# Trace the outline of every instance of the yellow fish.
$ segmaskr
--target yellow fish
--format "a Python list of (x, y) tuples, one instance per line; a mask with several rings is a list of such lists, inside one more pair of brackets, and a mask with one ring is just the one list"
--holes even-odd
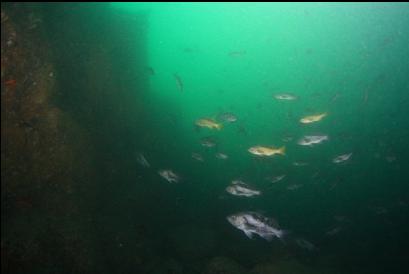
[(248, 151), (252, 154), (259, 156), (272, 156), (276, 154), (286, 155), (285, 154), (285, 146), (281, 147), (282, 148), (268, 147), (259, 146), (255, 146), (248, 149)]
[(195, 124), (200, 127), (207, 127), (207, 128), (220, 130), (223, 126), (221, 123), (217, 123), (215, 120), (208, 118), (204, 118), (202, 119), (196, 120)]
[(300, 122), (304, 124), (306, 124), (320, 121), (321, 120), (326, 116), (327, 116), (327, 113), (323, 113), (321, 114), (314, 115), (308, 116), (306, 116), (300, 119)]

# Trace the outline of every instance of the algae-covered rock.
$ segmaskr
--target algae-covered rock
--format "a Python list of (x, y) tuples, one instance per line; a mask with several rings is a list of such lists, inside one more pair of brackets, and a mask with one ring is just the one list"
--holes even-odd
[(205, 270), (204, 270), (203, 274), (242, 274), (247, 273), (244, 267), (243, 267), (232, 259), (224, 257), (216, 257), (212, 259), (211, 259), (207, 265)]
[(316, 274), (321, 273), (311, 267), (303, 265), (295, 260), (283, 260), (281, 261), (269, 262), (265, 262), (258, 264), (251, 270), (250, 274)]
[(184, 273), (183, 270), (182, 266), (180, 263), (173, 259), (166, 259), (159, 262), (149, 271), (148, 272), (152, 274), (180, 274)]

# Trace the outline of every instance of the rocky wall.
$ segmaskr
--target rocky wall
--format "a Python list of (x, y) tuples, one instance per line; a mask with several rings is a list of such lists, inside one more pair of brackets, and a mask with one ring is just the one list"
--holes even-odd
[[(95, 18), (89, 18), (87, 12), (91, 8), (80, 4), (34, 4), (2, 3), (1, 10), (1, 243), (2, 273), (103, 273), (104, 265), (101, 261), (97, 242), (93, 214), (98, 207), (104, 186), (98, 185), (108, 175), (100, 171), (102, 166), (109, 165), (112, 170), (124, 163), (120, 161), (107, 160), (109, 164), (99, 162), (101, 148), (113, 142), (104, 133), (111, 131), (122, 132), (132, 127), (127, 119), (118, 120), (126, 114), (130, 115), (138, 106), (129, 102), (129, 86), (120, 83), (133, 82), (133, 88), (141, 88), (143, 79), (136, 77), (134, 66), (130, 66), (127, 53), (131, 48), (124, 48), (120, 46), (128, 43), (125, 33), (120, 34), (111, 26), (122, 19), (104, 17), (108, 23), (98, 23), (98, 14), (110, 15), (107, 5), (91, 6)], [(92, 25), (101, 31), (92, 36), (95, 29), (85, 29), (85, 25)]]

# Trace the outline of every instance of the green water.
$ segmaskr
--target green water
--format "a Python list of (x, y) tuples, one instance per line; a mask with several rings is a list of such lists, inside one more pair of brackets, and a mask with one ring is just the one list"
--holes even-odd
[[(63, 171), (51, 178), (52, 184), (40, 174), (28, 179), (31, 191), (45, 210), (25, 216), (25, 204), (13, 196), (14, 173), (8, 173), (10, 193), (1, 203), (8, 205), (2, 212), (2, 261), (4, 240), (9, 273), (78, 273), (198, 273), (202, 274), (225, 273), (277, 274), (300, 273), (406, 273), (409, 220), (408, 156), (409, 120), (409, 4), (405, 3), (130, 3), (65, 4), (61, 6), (38, 3), (44, 26), (42, 35), (34, 37), (36, 27), (27, 30), (25, 10), (11, 4), (6, 7), (11, 21), (20, 15), (16, 29), (24, 34), (35, 45), (42, 37), (56, 83), (51, 103), (78, 125), (67, 138), (84, 156), (84, 163), (71, 163), (76, 150), (69, 150), (67, 176)], [(228, 216), (246, 211), (257, 212), (268, 218), (274, 218), (289, 235), (269, 241), (255, 234), (251, 239), (227, 220)], [(233, 196), (226, 189), (235, 180), (241, 180), (262, 194), (252, 197)], [(262, 157), (251, 154), (248, 149), (258, 145), (277, 148), (285, 146), (285, 155)], [(313, 146), (301, 146), (299, 140), (308, 135), (326, 135), (329, 139)], [(220, 130), (199, 127), (196, 123), (201, 118), (209, 118), (222, 125)], [(328, 113), (322, 120), (309, 124), (300, 123), (300, 118), (321, 113)], [(178, 177), (178, 182), (170, 182), (158, 174), (163, 170), (172, 170)], [(220, 119), (222, 113), (232, 113), (238, 121), (227, 122)], [(341, 163), (334, 163), (334, 157), (351, 153), (350, 158)], [(280, 100), (275, 97), (280, 94), (293, 94), (295, 100)], [(300, 238), (315, 246), (309, 249), (300, 245)], [(61, 133), (72, 124), (61, 119)], [(202, 146), (202, 142), (209, 139), (216, 144), (211, 147)], [(271, 178), (283, 175), (283, 180), (272, 183)], [(29, 154), (27, 167), (37, 159)], [(227, 155), (227, 159), (218, 159), (218, 152)], [(69, 184), (60, 173), (75, 182)], [(145, 166), (138, 158), (142, 155), (146, 160)], [(34, 188), (36, 182), (45, 188)]]
[[(155, 71), (149, 80), (149, 88), (143, 96), (149, 103), (149, 134), (155, 137), (155, 146), (148, 137), (138, 145), (151, 166), (149, 170), (150, 186), (159, 199), (152, 212), (159, 217), (151, 221), (161, 226), (160, 234), (171, 234), (174, 229), (182, 225), (200, 240), (202, 228), (212, 231), (212, 240), (217, 241), (217, 247), (202, 255), (210, 257), (219, 255), (229, 257), (250, 268), (278, 250), (289, 249), (303, 261), (314, 262), (318, 273), (323, 264), (319, 258), (331, 258), (333, 269), (343, 271), (385, 271), (389, 269), (398, 273), (403, 262), (404, 245), (401, 238), (407, 226), (407, 191), (408, 121), (406, 112), (408, 104), (409, 44), (409, 12), (407, 4), (338, 4), (318, 3), (312, 4), (252, 3), (226, 4), (180, 3), (130, 4), (112, 4), (114, 9), (130, 12), (148, 12), (147, 46), (148, 64)], [(227, 215), (246, 210), (259, 211), (278, 220), (282, 228), (292, 231), (292, 237), (300, 237), (314, 243), (319, 251), (313, 253), (277, 241), (270, 243), (260, 238), (251, 240), (225, 220)], [(196, 129), (195, 120), (214, 117), (224, 112), (234, 113), (238, 120), (233, 123), (224, 123), (222, 130)], [(240, 178), (262, 192), (262, 196), (253, 198), (234, 197), (224, 190), (232, 181)], [(286, 146), (286, 155), (260, 159), (246, 151), (254, 145)], [(302, 136), (316, 134), (329, 135), (329, 140), (313, 147), (300, 146), (296, 143)], [(182, 177), (179, 184), (171, 184), (157, 175), (158, 169), (171, 169)], [(324, 112), (329, 113), (321, 122), (305, 125), (299, 122), (301, 117)], [(290, 93), (299, 97), (293, 101), (277, 100), (273, 96), (280, 93)], [(341, 164), (332, 163), (333, 157), (351, 152), (353, 157)], [(203, 147), (199, 140), (211, 136), (218, 144), (211, 148)], [(286, 174), (283, 180), (273, 185), (265, 178)], [(175, 81), (174, 73), (179, 74), (184, 86), (182, 92)], [(215, 158), (217, 151), (228, 155), (227, 161)], [(203, 156), (203, 162), (192, 159), (192, 152)], [(182, 235), (177, 241), (194, 241), (190, 235), (184, 239)], [(202, 239), (193, 244), (205, 245), (206, 240)], [(337, 228), (341, 231), (333, 236), (330, 231)], [(336, 216), (344, 216), (347, 220), (337, 221)], [(299, 185), (297, 190), (288, 189), (292, 185)], [(297, 167), (296, 162), (307, 164)]]

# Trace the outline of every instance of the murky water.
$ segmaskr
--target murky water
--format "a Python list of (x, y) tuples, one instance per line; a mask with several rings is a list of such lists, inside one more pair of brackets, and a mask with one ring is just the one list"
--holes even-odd
[[(42, 265), (59, 273), (403, 273), (406, 266), (409, 194), (407, 170), (409, 123), (406, 113), (409, 106), (409, 4), (154, 3), (83, 4), (66, 7), (40, 3), (31, 18), (18, 19), (22, 6), (1, 5), (9, 16), (4, 22), (25, 37), (16, 47), (30, 44), (24, 41), (38, 41), (40, 34), (34, 31), (41, 27), (41, 42), (48, 47), (47, 76), (53, 79), (51, 104), (70, 118), (55, 118), (57, 132), (68, 132), (58, 139), (56, 149), (64, 145), (65, 150), (57, 155), (79, 155), (61, 163), (58, 175), (45, 175), (57, 169), (48, 162), (55, 159), (45, 155), (44, 174), (27, 171), (27, 175), (16, 179), (11, 171), (3, 178), (13, 183), (1, 187), (9, 192), (2, 197), (2, 243), (9, 273), (41, 273)], [(2, 96), (14, 96), (12, 79), (17, 79), (17, 90), (24, 91), (16, 70), (8, 66), (4, 77), (2, 67)], [(14, 182), (47, 182), (40, 186), (48, 191), (25, 187), (22, 195)], [(51, 256), (41, 259), (24, 255), (34, 248), (38, 254), (52, 254), (50, 250), (59, 250), (57, 264)], [(37, 138), (49, 140), (41, 125), (52, 125), (52, 119), (37, 115), (40, 129)], [(19, 166), (23, 160), (15, 156), (6, 159), (4, 170)], [(14, 46), (2, 43), (2, 57), (13, 56)], [(12, 32), (2, 28), (4, 43), (14, 43)], [(39, 224), (28, 233), (27, 224), (32, 225), (38, 213)], [(43, 204), (62, 206), (58, 214)], [(37, 150), (24, 150), (32, 162)], [(227, 216), (244, 216), (240, 224)], [(54, 193), (64, 193), (60, 200), (53, 201)], [(29, 129), (29, 140), (33, 140), (35, 130)], [(63, 240), (44, 231), (55, 231)], [(45, 228), (47, 221), (58, 225)], [(81, 254), (82, 260), (67, 254)], [(13, 152), (24, 145), (13, 146)], [(35, 247), (25, 246), (29, 240)], [(26, 122), (34, 128), (36, 122)], [(2, 146), (2, 152), (12, 145)], [(17, 267), (17, 261), (27, 267)], [(15, 121), (8, 115), (6, 121)]]

